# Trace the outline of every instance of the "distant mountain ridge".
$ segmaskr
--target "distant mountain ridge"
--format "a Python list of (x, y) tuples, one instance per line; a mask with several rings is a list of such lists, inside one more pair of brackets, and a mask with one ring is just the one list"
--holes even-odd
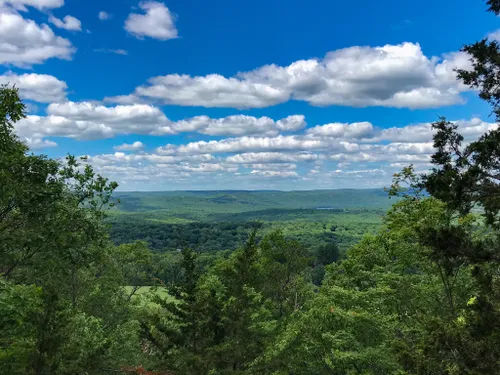
[(260, 211), (270, 209), (320, 209), (326, 207), (330, 209), (387, 209), (395, 201), (389, 199), (387, 193), (382, 189), (338, 189), (334, 190), (306, 190), (294, 191), (262, 190), (256, 191), (248, 190), (205, 190), (146, 192), (119, 192), (114, 195), (122, 202), (117, 206), (117, 210), (123, 212), (139, 212), (167, 210), (171, 213), (188, 213), (203, 212), (210, 215), (219, 214), (238, 213), (250, 211)]

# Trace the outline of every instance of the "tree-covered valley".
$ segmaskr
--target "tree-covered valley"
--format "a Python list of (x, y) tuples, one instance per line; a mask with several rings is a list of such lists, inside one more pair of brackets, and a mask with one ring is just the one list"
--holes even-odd
[[(117, 374), (170, 375), (500, 375), (500, 129), (489, 130), (474, 141), (466, 141), (457, 124), (442, 117), (434, 121), (432, 168), (422, 173), (409, 164), (396, 174), (386, 189), (344, 189), (297, 191), (204, 191), (128, 192), (117, 190), (118, 184), (97, 173), (86, 157), (67, 156), (63, 161), (33, 152), (16, 134), (16, 124), (26, 116), (27, 109), (16, 86), (3, 84), (0, 89), (0, 375), (94, 375)], [(485, 39), (462, 48), (471, 60), (472, 70), (457, 70), (456, 77), (488, 103), (497, 122), (500, 118), (500, 43)], [(487, 0), (488, 11), (500, 15), (500, 0)]]
[(345, 250), (358, 241), (365, 234), (375, 232), (381, 224), (382, 216), (395, 200), (391, 200), (383, 189), (365, 190), (352, 190), (296, 191), (289, 192), (277, 191), (199, 191), (115, 193), (114, 197), (120, 202), (109, 213), (110, 233), (111, 239), (118, 244), (126, 243), (136, 240), (143, 240), (149, 243), (150, 248), (160, 251), (170, 251), (185, 247), (190, 247), (197, 251), (210, 252), (222, 250), (234, 250), (244, 244), (251, 228), (258, 228), (261, 234), (281, 229), (288, 237), (293, 237), (311, 249), (330, 243), (335, 243)]

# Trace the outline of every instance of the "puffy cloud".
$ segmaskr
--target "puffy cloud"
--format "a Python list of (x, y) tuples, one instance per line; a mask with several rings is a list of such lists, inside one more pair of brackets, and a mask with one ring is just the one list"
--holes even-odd
[(113, 154), (105, 154), (93, 156), (88, 156), (88, 160), (93, 164), (101, 166), (119, 163), (122, 164), (141, 166), (146, 162), (157, 164), (163, 167), (168, 164), (191, 163), (200, 163), (217, 162), (216, 158), (209, 154), (195, 155), (188, 155), (168, 156), (151, 153), (129, 154), (122, 152), (116, 152)]
[(316, 126), (311, 128), (307, 131), (308, 134), (314, 136), (324, 136), (338, 138), (344, 138), (359, 139), (372, 137), (374, 133), (374, 128), (372, 124), (368, 122), (360, 122), (358, 123), (347, 124), (345, 123), (334, 123), (323, 125)]
[(363, 147), (371, 147), (369, 146), (359, 146), (358, 144), (345, 141), (340, 141), (330, 138), (318, 138), (301, 135), (291, 135), (287, 136), (281, 135), (273, 137), (250, 137), (246, 136), (219, 140), (191, 142), (183, 145), (175, 145), (169, 144), (165, 146), (157, 148), (158, 153), (169, 154), (226, 153), (245, 153), (253, 151), (258, 152), (269, 151), (273, 152), (278, 151), (289, 151), (334, 150), (337, 152), (357, 152)]
[(49, 22), (55, 25), (56, 27), (71, 31), (81, 31), (82, 29), (81, 25), (81, 21), (76, 18), (72, 16), (68, 15), (63, 18), (63, 20), (59, 19), (52, 15), (49, 18)]
[(0, 76), (0, 84), (7, 84), (14, 85), (19, 88), (21, 97), (25, 99), (43, 103), (65, 101), (66, 97), (67, 84), (53, 76), (49, 75), (30, 73), (19, 75), (9, 72)]
[(303, 152), (305, 153), (293, 153), (271, 152), (262, 152), (258, 153), (245, 153), (233, 155), (226, 158), (226, 162), (239, 164), (260, 163), (277, 163), (300, 162), (307, 162), (314, 161), (318, 159), (318, 155), (311, 153)]
[[(311, 188), (310, 181), (314, 181), (314, 188), (348, 187), (380, 187), (390, 183), (390, 176), (408, 164), (414, 164), (422, 173), (431, 167), (431, 156), (434, 152), (431, 125), (426, 123), (397, 128), (382, 129), (374, 127), (370, 123), (344, 124), (334, 123), (305, 130), (300, 134), (284, 136), (237, 136), (220, 140), (193, 142), (185, 144), (170, 144), (156, 149), (154, 153), (133, 153), (117, 152), (113, 154), (92, 156), (89, 161), (107, 175), (125, 182), (139, 181), (167, 181), (179, 188), (197, 187), (240, 188), (289, 188), (285, 181), (293, 181), (294, 188)], [(455, 121), (467, 142), (489, 130), (496, 129), (497, 125), (474, 118)], [(56, 111), (52, 110), (54, 114), (70, 113), (77, 118), (80, 114), (78, 110)], [(139, 149), (132, 144), (115, 148), (120, 151)], [(30, 132), (33, 139), (44, 142), (36, 132)], [(153, 182), (149, 182), (145, 185), (129, 185), (141, 189)], [(194, 127), (199, 130), (204, 127)]]
[(493, 41), (499, 42), (500, 40), (500, 29), (498, 29), (494, 31), (489, 33), (488, 34), (487, 36), (488, 40)]
[(227, 166), (217, 163), (201, 163), (197, 165), (183, 164), (181, 163), (178, 167), (178, 169), (183, 171), (190, 172), (202, 173), (219, 172), (236, 172), (238, 168), (231, 166)]
[(229, 138), (218, 141), (203, 141), (193, 142), (183, 145), (178, 146), (170, 145), (158, 148), (158, 152), (167, 154), (170, 153), (185, 153), (189, 154), (206, 153), (233, 153), (251, 151), (258, 151), (309, 150), (326, 148), (330, 145), (329, 141), (318, 139), (307, 139), (303, 137), (295, 136), (280, 136), (274, 137), (249, 137)]
[(47, 24), (39, 25), (33, 20), (24, 19), (20, 14), (0, 9), (0, 64), (10, 64), (21, 67), (25, 67), (34, 64), (39, 64), (51, 58), (57, 58), (69, 60), (75, 50), (69, 40), (63, 38), (55, 35), (51, 28)]
[(107, 132), (111, 136), (117, 134), (172, 134), (173, 132), (169, 126), (170, 122), (161, 110), (156, 107), (150, 105), (140, 104), (124, 106), (120, 105), (112, 107), (108, 107), (87, 102), (67, 102), (65, 103), (54, 103), (48, 106), (47, 111), (49, 115), (62, 117), (70, 121), (75, 122), (77, 126), (94, 126), (100, 129), (104, 137), (108, 137)]
[(289, 126), (290, 131), (304, 123), (304, 116), (300, 115), (290, 116), (276, 122), (272, 119), (268, 117), (263, 117), (257, 118), (252, 116), (240, 115), (234, 115), (223, 118), (215, 119), (204, 116), (199, 116), (177, 122), (172, 125), (173, 130), (180, 132), (197, 132), (203, 134), (214, 136), (220, 136), (264, 135), (274, 136), (278, 135), (279, 130), (285, 130), (283, 126)]
[(50, 9), (62, 7), (64, 4), (64, 0), (0, 0), (0, 6), (7, 4), (13, 7), (18, 10), (26, 11), (26, 6), (34, 7), (41, 10), (46, 9)]
[(298, 167), (297, 166), (296, 164), (286, 163), (275, 163), (271, 164), (255, 164), (245, 165), (245, 167), (250, 169), (257, 170), (276, 170), (280, 171), (289, 170), (294, 170)]
[[(387, 45), (380, 47), (352, 47), (330, 52), (322, 59), (299, 60), (287, 66), (267, 65), (248, 72), (242, 72), (233, 77), (226, 77), (216, 74), (197, 76), (171, 74), (151, 78), (146, 85), (137, 87), (132, 96), (158, 100), (164, 103), (191, 106), (249, 108), (261, 108), (285, 102), (291, 99), (305, 101), (316, 106), (342, 105), (359, 107), (380, 106), (403, 108), (432, 108), (464, 102), (459, 93), (468, 89), (456, 79), (455, 68), (466, 68), (470, 66), (470, 62), (466, 54), (459, 52), (444, 55), (440, 58), (428, 57), (424, 55), (419, 44), (404, 43), (397, 45)], [(124, 96), (108, 99), (111, 100), (125, 100)]]
[(107, 20), (111, 17), (110, 14), (104, 11), (100, 11), (98, 14), (98, 19), (102, 21)]
[(380, 157), (374, 154), (366, 152), (359, 152), (354, 154), (350, 154), (339, 152), (338, 154), (337, 152), (329, 155), (328, 156), (329, 159), (339, 162), (375, 162), (380, 161)]
[(212, 119), (207, 116), (199, 116), (186, 120), (179, 121), (172, 127), (179, 132), (198, 132), (204, 134), (216, 136), (217, 135), (228, 135), (237, 136), (249, 134), (264, 134), (269, 133), (275, 135), (277, 132), (275, 128), (275, 123), (271, 118), (267, 117), (256, 118), (251, 116), (238, 115), (217, 119)]
[[(377, 138), (381, 140), (385, 140), (393, 142), (431, 142), (435, 132), (432, 128), (432, 123), (423, 123), (421, 124), (412, 125), (401, 127), (395, 127), (381, 130), (381, 131)], [(488, 131), (490, 131), (498, 128), (498, 124), (486, 122), (478, 118), (473, 118), (469, 120), (458, 120), (453, 122), (457, 124), (459, 128), (459, 132), (464, 136), (465, 141), (471, 141), (476, 139)]]
[(487, 132), (498, 129), (498, 123), (493, 123), (485, 122), (478, 118), (473, 118), (470, 120), (459, 120), (454, 122), (459, 126), (459, 131), (464, 137), (465, 141), (471, 141), (475, 140), (482, 135)]
[(45, 140), (38, 138), (28, 138), (30, 137), (22, 139), (26, 142), (26, 143), (32, 150), (36, 150), (55, 147), (58, 145), (54, 142), (49, 140)]
[(339, 175), (337, 174), (352, 175), (363, 175), (367, 174), (371, 175), (376, 174), (383, 175), (387, 175), (387, 172), (383, 170), (379, 169), (369, 169), (365, 170), (354, 170), (350, 171), (336, 170), (332, 172), (334, 174)]
[[(406, 107), (413, 108), (432, 107), (450, 104), (449, 96), (454, 96), (454, 103), (459, 102), (457, 82), (452, 68), (469, 66), (469, 62), (460, 53), (445, 55), (443, 59), (429, 58), (423, 54), (419, 44), (404, 43), (399, 45), (388, 45), (381, 47), (352, 47), (330, 52), (321, 60), (303, 60), (295, 62), (286, 67), (271, 65), (240, 75), (245, 79), (260, 83), (266, 83), (274, 87), (287, 87), (294, 99), (306, 101), (314, 105), (324, 106), (329, 105)], [(422, 95), (433, 92), (433, 102), (428, 101), (422, 102)]]
[(296, 131), (301, 129), (304, 128), (307, 124), (305, 121), (305, 116), (301, 115), (291, 115), (284, 119), (280, 120), (277, 121), (277, 128), (281, 131)]
[(115, 150), (120, 151), (136, 151), (140, 150), (144, 148), (144, 144), (143, 143), (139, 141), (136, 141), (131, 144), (127, 144), (125, 143), (121, 145), (117, 146), (114, 147)]
[(173, 39), (178, 37), (178, 32), (176, 28), (174, 18), (170, 11), (163, 3), (154, 1), (144, 1), (139, 4), (139, 6), (144, 12), (145, 14), (131, 13), (125, 22), (125, 29), (131, 34), (138, 38), (149, 37), (156, 39), (163, 40)]
[(184, 180), (188, 178), (191, 185), (199, 181), (201, 185), (206, 184), (206, 178), (209, 176), (232, 175), (237, 171), (237, 166), (221, 163), (211, 155), (202, 155), (166, 156), (146, 153), (134, 154), (127, 154), (123, 152), (116, 152), (113, 154), (108, 154), (88, 156), (87, 162), (93, 165), (98, 172), (103, 174), (122, 183), (128, 183), (131, 181), (148, 181), (152, 180), (156, 182), (167, 180), (169, 184), (176, 183)]
[[(177, 145), (171, 144), (159, 148), (153, 153), (133, 153), (117, 152), (113, 154), (90, 157), (90, 161), (112, 177), (116, 175), (126, 181), (147, 181), (151, 178), (164, 179), (185, 183), (224, 188), (256, 188), (286, 186), (267, 182), (269, 178), (276, 177), (273, 181), (293, 180), (296, 188), (311, 188), (310, 181), (315, 181), (314, 188), (343, 187), (355, 187), (362, 183), (367, 187), (386, 186), (390, 181), (390, 176), (408, 164), (413, 164), (422, 172), (430, 167), (431, 156), (434, 151), (431, 131), (427, 136), (423, 136), (429, 128), (430, 124), (420, 124), (383, 130), (369, 127), (371, 138), (366, 138), (366, 133), (356, 131), (348, 136), (350, 125), (342, 124), (341, 128), (316, 128), (313, 135), (306, 131), (299, 135), (264, 137), (241, 136), (211, 141), (193, 142)], [(495, 124), (484, 122), (479, 119), (454, 121), (468, 138), (496, 128)], [(123, 145), (122, 151), (134, 146)], [(322, 175), (319, 181), (316, 175)], [(179, 185), (185, 188), (190, 185)]]
[[(265, 84), (256, 83), (246, 80), (241, 80), (237, 78), (227, 78), (216, 74), (200, 77), (193, 77), (186, 75), (170, 74), (170, 75), (154, 77), (149, 80), (149, 85), (138, 87), (134, 95), (158, 100), (164, 103), (188, 106), (223, 107), (248, 108), (260, 108), (284, 102), (290, 98), (288, 94), (278, 89)], [(123, 100), (126, 96), (106, 98), (110, 101)]]
[[(47, 108), (48, 116), (29, 116), (18, 124), (18, 131), (24, 134), (35, 132), (41, 136), (61, 136), (79, 139), (97, 139), (108, 138), (121, 134), (136, 134), (159, 135), (177, 134), (183, 132), (194, 132), (214, 136), (240, 136), (247, 135), (278, 136), (279, 121), (298, 121), (293, 118), (303, 118), (303, 116), (291, 116), (283, 120), (275, 121), (268, 117), (255, 118), (251, 116), (237, 115), (217, 119), (213, 119), (206, 116), (199, 116), (174, 122), (167, 118), (159, 108), (146, 104), (119, 105), (110, 107), (89, 102), (65, 102), (50, 104)], [(37, 97), (42, 101), (44, 92), (41, 88), (38, 92), (28, 92), (32, 98)], [(55, 92), (51, 99), (64, 99), (62, 93), (58, 98)]]
[(433, 142), (421, 143), (403, 143), (395, 142), (387, 145), (379, 146), (381, 145), (371, 146), (375, 149), (376, 148), (382, 150), (383, 153), (410, 154), (430, 154), (434, 152)]
[(276, 177), (281, 178), (298, 177), (299, 175), (294, 171), (286, 171), (266, 170), (253, 170), (250, 172), (253, 176), (254, 175), (265, 177)]
[(430, 123), (421, 124), (413, 125), (402, 127), (396, 127), (385, 129), (383, 129), (379, 135), (379, 139), (386, 140), (396, 142), (428, 142), (432, 140), (433, 134), (432, 127)]
[(87, 102), (76, 103), (72, 102), (50, 104), (47, 109), (49, 116), (29, 116), (15, 124), (19, 134), (23, 136), (27, 134), (34, 133), (40, 136), (59, 136), (80, 139), (96, 139), (109, 138), (119, 134), (169, 134), (173, 133), (169, 126), (170, 122), (158, 108), (147, 105), (138, 105), (107, 107)]

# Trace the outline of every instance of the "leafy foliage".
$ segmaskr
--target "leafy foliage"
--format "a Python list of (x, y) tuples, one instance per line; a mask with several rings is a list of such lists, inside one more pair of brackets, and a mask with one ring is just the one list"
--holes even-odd
[(117, 184), (95, 174), (90, 166), (82, 167), (75, 157), (69, 156), (64, 163), (49, 159), (44, 156), (27, 154), (28, 148), (13, 134), (13, 124), (24, 117), (24, 107), (15, 88), (1, 87), (0, 92), (0, 244), (0, 314), (2, 321), (0, 332), (0, 372), (14, 374), (52, 374), (99, 373), (99, 368), (133, 362), (141, 356), (139, 335), (118, 349), (115, 342), (121, 337), (134, 337), (133, 306), (129, 306), (122, 288), (124, 280), (134, 278), (128, 266), (139, 258), (130, 252), (124, 259), (121, 249), (114, 247), (107, 237), (107, 228), (103, 221), (105, 209), (113, 204), (111, 196)]
[[(129, 213), (113, 209), (113, 220), (106, 219), (108, 208), (113, 208), (115, 183), (95, 174), (92, 168), (71, 155), (63, 162), (32, 154), (14, 134), (14, 123), (24, 117), (24, 107), (15, 88), (1, 87), (0, 100), (0, 374), (62, 375), (115, 373), (173, 375), (286, 374), (357, 375), (467, 375), (498, 374), (500, 365), (500, 130), (492, 130), (473, 142), (466, 141), (456, 125), (441, 117), (435, 124), (433, 171), (419, 177), (411, 165), (396, 174), (388, 195), (398, 198), (382, 220), (374, 219), (375, 212), (353, 206), (357, 211), (317, 206), (325, 198), (306, 191), (298, 203), (298, 193), (250, 192), (193, 192), (154, 194), (149, 198), (132, 194), (124, 201)], [(463, 49), (471, 56), (473, 70), (457, 72), (464, 83), (478, 89), (481, 97), (492, 105), (494, 113), (500, 117), (500, 44), (484, 40)], [(175, 213), (174, 217), (152, 206), (166, 202)], [(120, 220), (133, 217), (140, 219), (137, 231)], [(500, 1), (487, 0), (490, 12), (500, 13)], [(185, 211), (190, 203), (199, 206), (190, 214)], [(117, 244), (108, 237), (108, 222), (112, 223), (111, 235)], [(341, 191), (339, 196), (346, 197), (356, 193)], [(142, 210), (143, 199), (150, 208)], [(310, 240), (313, 233), (322, 240)]]

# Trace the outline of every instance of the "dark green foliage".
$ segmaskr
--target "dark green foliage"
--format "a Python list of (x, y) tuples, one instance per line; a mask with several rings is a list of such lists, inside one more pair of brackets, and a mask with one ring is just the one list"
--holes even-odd
[[(500, 130), (491, 130), (473, 142), (466, 144), (456, 125), (442, 118), (432, 126), (437, 131), (434, 137), (436, 152), (431, 159), (435, 167), (431, 173), (419, 179), (414, 176), (412, 182), (417, 181), (419, 187), (424, 188), (433, 196), (444, 202), (448, 219), (438, 225), (423, 225), (416, 233), (416, 240), (429, 250), (427, 257), (439, 266), (447, 303), (442, 313), (422, 326), (421, 339), (416, 345), (418, 349), (405, 350), (398, 346), (399, 351), (407, 354), (402, 357), (406, 368), (412, 372), (419, 373), (423, 370), (449, 374), (498, 374), (500, 351), (500, 324), (500, 293), (497, 269), (500, 263), (499, 246), (500, 214)], [(500, 117), (500, 45), (494, 41), (481, 40), (462, 49), (471, 56), (472, 67), (470, 71), (460, 70), (457, 75), (467, 85), (479, 90), (479, 96), (491, 105), (498, 121)], [(456, 296), (449, 278), (460, 273), (469, 278), (470, 297), (467, 302)], [(500, 9), (500, 2), (489, 0), (489, 10), (498, 15)], [(483, 220), (474, 217), (474, 213), (481, 213)], [(422, 354), (417, 356), (410, 352)]]
[[(272, 210), (272, 212), (265, 211), (267, 216), (253, 216), (254, 212), (245, 212), (229, 215), (226, 222), (215, 222), (169, 223), (176, 218), (155, 219), (149, 216), (153, 213), (136, 214), (112, 215), (110, 219), (110, 236), (116, 244), (128, 243), (137, 240), (146, 241), (152, 249), (160, 251), (173, 251), (184, 248), (189, 247), (201, 252), (214, 252), (222, 250), (235, 250), (243, 245), (248, 234), (253, 228), (258, 228), (261, 233), (266, 234), (278, 230), (282, 230), (286, 237), (297, 240), (310, 249), (314, 249), (331, 242), (336, 242), (343, 252), (360, 240), (364, 234), (373, 233), (381, 226), (383, 213), (377, 210)], [(118, 206), (122, 205), (128, 199), (123, 197)], [(190, 210), (190, 205), (185, 208)], [(253, 221), (257, 219), (262, 221)]]
[[(500, 314), (498, 276), (494, 270), (500, 263), (500, 256), (498, 252), (500, 199), (500, 131), (492, 130), (468, 145), (462, 146), (463, 138), (457, 131), (456, 126), (442, 119), (433, 126), (438, 130), (434, 140), (437, 151), (432, 160), (436, 167), (432, 173), (424, 178), (425, 185), (429, 193), (445, 202), (449, 210), (457, 215), (460, 222), (466, 222), (471, 213), (477, 208), (483, 213), (485, 225), (490, 228), (490, 233), (478, 237), (471, 226), (458, 226), (451, 222), (441, 227), (429, 227), (420, 234), (421, 241), (431, 250), (430, 257), (443, 265), (443, 272), (450, 274), (459, 269), (468, 268), (476, 289), (469, 305), (458, 313), (450, 295), (449, 302), (451, 313), (460, 319), (461, 325), (451, 325), (447, 322), (435, 322), (432, 326), (426, 327), (426, 340), (423, 344), (423, 349), (428, 359), (435, 362), (437, 358), (458, 373), (479, 374), (496, 373), (499, 365), (500, 327), (499, 323)], [(480, 89), (480, 96), (494, 106), (495, 112), (499, 118), (499, 93), (496, 88), (500, 74), (498, 62), (498, 44), (482, 41), (472, 46), (468, 46), (464, 49), (473, 56), (474, 68), (473, 72), (459, 72), (464, 82)], [(437, 345), (441, 346), (439, 351), (433, 350)]]
[(180, 263), (181, 273), (186, 277), (180, 277), (178, 283), (170, 289), (176, 297), (175, 301), (157, 301), (164, 309), (149, 316), (143, 323), (145, 336), (155, 347), (161, 357), (162, 366), (181, 374), (235, 374), (253, 372), (257, 359), (265, 353), (267, 343), (280, 327), (284, 327), (292, 314), (300, 309), (310, 295), (310, 282), (308, 278), (308, 266), (310, 262), (307, 251), (297, 243), (286, 239), (278, 232), (270, 234), (258, 243), (256, 231), (252, 231), (245, 245), (233, 253), (226, 259), (221, 259), (202, 274), (197, 267), (194, 254), (191, 250), (182, 251)]
[(249, 231), (253, 228), (257, 228), (262, 227), (260, 223), (247, 222), (241, 223), (201, 223), (173, 224), (159, 223), (137, 219), (132, 221), (129, 217), (125, 220), (113, 220), (110, 229), (110, 236), (117, 244), (128, 243), (137, 240), (146, 240), (152, 249), (164, 251), (170, 251), (189, 247), (201, 251), (234, 250), (239, 247), (244, 243)]
[(315, 265), (311, 271), (311, 280), (314, 285), (319, 286), (321, 285), (326, 273), (325, 267), (322, 265)]
[(487, 3), (489, 7), (488, 10), (496, 14), (497, 16), (500, 12), (500, 1), (498, 0), (487, 0)]
[(266, 296), (273, 302), (276, 316), (279, 318), (289, 315), (294, 311), (301, 308), (308, 296), (309, 290), (305, 285), (309, 285), (309, 278), (304, 272), (308, 267), (312, 259), (311, 255), (306, 248), (296, 241), (285, 239), (282, 233), (278, 231), (269, 235), (263, 239), (260, 247), (261, 251), (262, 276), (265, 281), (262, 286), (262, 293)]
[[(116, 184), (96, 175), (90, 166), (82, 167), (74, 157), (68, 157), (64, 164), (46, 157), (26, 154), (27, 148), (13, 133), (13, 124), (24, 116), (24, 106), (19, 99), (17, 90), (3, 86), (0, 90), (0, 328), (0, 373), (50, 375), (86, 373), (97, 374), (101, 366), (118, 369), (120, 365), (136, 364), (141, 356), (138, 329), (134, 323), (132, 306), (127, 304), (127, 298), (121, 286), (139, 274), (131, 271), (131, 264), (137, 264), (138, 258), (129, 253), (124, 256), (108, 240), (106, 227), (103, 222), (104, 209), (112, 205), (111, 196)], [(126, 336), (130, 340), (118, 348), (117, 341)]]
[(429, 193), (447, 203), (451, 209), (455, 209), (462, 215), (469, 213), (476, 205), (480, 205), (484, 210), (488, 225), (498, 226), (498, 216), (500, 209), (500, 198), (498, 184), (500, 180), (500, 151), (498, 147), (500, 140), (500, 132), (496, 130), (487, 133), (477, 140), (462, 148), (463, 137), (457, 131), (457, 126), (443, 119), (432, 125), (437, 131), (434, 140), (434, 145), (438, 151), (433, 155), (432, 162), (437, 166), (431, 175), (425, 177), (425, 186)]
[(317, 264), (325, 266), (338, 261), (340, 258), (340, 251), (337, 244), (332, 242), (324, 245), (320, 247), (316, 252), (316, 256)]

